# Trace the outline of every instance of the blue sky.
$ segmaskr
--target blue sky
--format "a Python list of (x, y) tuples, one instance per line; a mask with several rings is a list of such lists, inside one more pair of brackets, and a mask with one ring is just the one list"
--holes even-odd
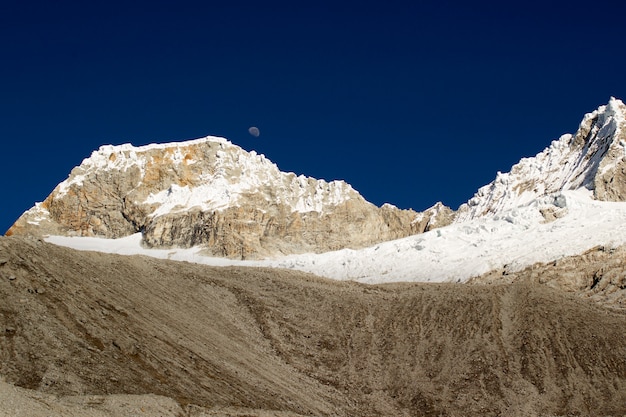
[[(102, 144), (169, 142), (211, 135), (223, 136), (246, 149), (265, 154), (283, 170), (329, 180), (345, 179), (377, 206), (389, 202), (403, 208), (425, 209), (439, 200), (455, 208), (501, 171), (506, 171), (522, 157), (535, 155), (563, 133), (574, 133), (583, 115), (608, 101), (610, 96), (626, 99), (624, 24), (626, 5), (619, 1), (576, 4), (569, 2), (448, 2), (391, 1), (327, 2), (167, 1), (103, 2), (1, 0), (0, 5), (0, 135), (2, 141), (0, 229), (6, 230), (23, 211), (45, 198), (70, 171)], [(259, 126), (262, 135), (255, 139), (247, 131), (250, 126)]]

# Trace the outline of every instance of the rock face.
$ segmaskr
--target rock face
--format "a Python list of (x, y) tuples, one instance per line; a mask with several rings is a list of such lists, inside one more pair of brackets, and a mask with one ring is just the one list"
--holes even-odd
[(406, 236), (447, 224), (451, 221), (451, 210), (439, 204), (420, 215), (412, 210), (401, 210), (389, 204), (379, 208), (368, 202), (348, 184), (342, 181), (329, 182), (283, 172), (262, 155), (246, 151), (222, 138), (208, 137), (185, 142), (135, 147), (130, 145), (103, 146), (72, 171), (68, 179), (57, 186), (45, 200), (23, 214), (9, 230), (6, 235), (32, 235), (53, 234), (118, 238), (142, 231), (144, 243), (150, 247), (188, 247), (205, 244), (212, 255), (242, 258), (304, 252), (321, 252), (349, 247), (356, 248)]
[(426, 232), (437, 228), (446, 226), (450, 224), (454, 221), (456, 214), (451, 208), (446, 206), (441, 202), (437, 202), (435, 205), (421, 213), (418, 213), (413, 221), (413, 223), (417, 225), (417, 229), (421, 231)]
[(483, 216), (493, 216), (502, 212), (531, 202), (539, 197), (546, 196), (562, 190), (571, 190), (585, 188), (592, 190), (596, 199), (608, 201), (626, 201), (626, 104), (612, 97), (608, 104), (600, 107), (595, 111), (585, 115), (575, 135), (567, 134), (556, 140), (546, 149), (534, 157), (522, 159), (518, 164), (514, 165), (509, 173), (498, 173), (495, 180), (482, 188), (465, 204), (460, 207), (455, 221), (460, 222)]

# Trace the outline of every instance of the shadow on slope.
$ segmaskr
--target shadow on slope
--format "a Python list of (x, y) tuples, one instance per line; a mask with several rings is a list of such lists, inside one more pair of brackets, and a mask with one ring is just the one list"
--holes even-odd
[(0, 376), (13, 385), (57, 396), (128, 394), (155, 394), (173, 399), (189, 416), (218, 415), (216, 410), (229, 409), (220, 415), (263, 415), (263, 410), (296, 415), (405, 415), (410, 416), (527, 415), (622, 415), (626, 413), (626, 315), (542, 286), (527, 284), (489, 286), (403, 284), (371, 286), (325, 280), (307, 274), (283, 270), (206, 267), (199, 265), (76, 251), (36, 241), (2, 237), (0, 247)]

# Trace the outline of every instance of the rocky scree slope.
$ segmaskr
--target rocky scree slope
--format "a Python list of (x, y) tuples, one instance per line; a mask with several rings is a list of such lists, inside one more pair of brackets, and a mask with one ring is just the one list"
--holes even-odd
[(8, 231), (6, 235), (35, 235), (53, 234), (116, 238), (142, 232), (144, 244), (150, 247), (188, 247), (205, 244), (213, 255), (240, 258), (307, 252), (323, 252), (348, 247), (357, 248), (422, 232), (452, 222), (452, 210), (439, 204), (421, 214), (387, 205), (379, 208), (368, 202), (348, 184), (342, 181), (328, 182), (284, 172), (262, 155), (246, 151), (222, 138), (208, 137), (192, 141), (136, 147), (129, 145), (103, 146), (72, 171), (68, 179), (58, 185), (44, 201), (24, 213)]
[(35, 398), (33, 409), (44, 411), (22, 416), (68, 416), (67, 409), (77, 409), (76, 416), (267, 416), (271, 415), (366, 416), (624, 416), (626, 408), (626, 315), (540, 285), (518, 283), (507, 285), (402, 284), (372, 286), (324, 280), (302, 272), (260, 268), (212, 267), (147, 258), (77, 251), (30, 239), (0, 237), (0, 386), (0, 398), (6, 398), (0, 414), (17, 399), (17, 389), (2, 397), (6, 385), (21, 387), (26, 398)]

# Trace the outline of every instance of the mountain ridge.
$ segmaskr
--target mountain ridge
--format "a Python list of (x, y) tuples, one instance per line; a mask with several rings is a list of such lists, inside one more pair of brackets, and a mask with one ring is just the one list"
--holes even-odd
[[(185, 142), (164, 144), (104, 146), (87, 158), (42, 202), (24, 214), (7, 234), (102, 236), (106, 238), (124, 238), (140, 232), (144, 248), (169, 249), (202, 248), (203, 255), (240, 259), (279, 259), (271, 265), (300, 269), (337, 279), (354, 279), (366, 282), (430, 279), (420, 270), (434, 268), (436, 280), (463, 280), (503, 268), (516, 271), (536, 262), (550, 262), (564, 256), (572, 256), (603, 244), (618, 246), (626, 242), (619, 232), (625, 207), (602, 203), (626, 200), (626, 106), (613, 96), (607, 104), (584, 116), (576, 133), (563, 135), (535, 156), (521, 159), (508, 173), (498, 173), (494, 181), (484, 186), (456, 212), (438, 202), (422, 214), (386, 204), (379, 208), (368, 202), (349, 185), (341, 181), (328, 182), (281, 172), (275, 164), (253, 151), (248, 152), (222, 138), (209, 137)], [(53, 241), (75, 247), (80, 245), (51, 235)], [(542, 249), (538, 242), (551, 243), (562, 247)], [(435, 236), (429, 232), (441, 227)], [(493, 248), (484, 242), (497, 242)]]
[(137, 147), (130, 145), (102, 146), (72, 171), (68, 179), (60, 183), (46, 199), (25, 213), (8, 231), (6, 235), (36, 235), (53, 234), (118, 238), (141, 232), (144, 244), (150, 247), (187, 247), (205, 244), (214, 255), (244, 258), (313, 251), (320, 252), (348, 247), (356, 248), (421, 232), (451, 222), (451, 210), (436, 206), (426, 211), (429, 215), (419, 219), (413, 210), (401, 210), (389, 204), (378, 207), (368, 202), (345, 181), (327, 181), (281, 172), (275, 164), (254, 151), (248, 152), (222, 138), (207, 137), (190, 141)]

